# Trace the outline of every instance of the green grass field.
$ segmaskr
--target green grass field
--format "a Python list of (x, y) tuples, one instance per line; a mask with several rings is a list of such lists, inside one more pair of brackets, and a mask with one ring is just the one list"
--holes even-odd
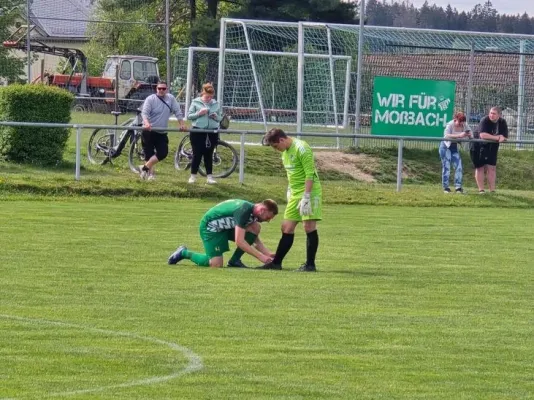
[[(198, 268), (186, 261), (173, 268), (166, 266), (166, 257), (181, 242), (198, 249), (197, 220), (212, 202), (194, 200), (84, 197), (45, 199), (4, 196), (0, 204), (1, 225), (0, 358), (0, 399), (37, 399), (53, 397), (119, 399), (526, 399), (534, 396), (534, 360), (532, 305), (534, 299), (533, 238), (534, 213), (530, 209), (473, 207), (412, 207), (335, 205), (325, 206), (325, 221), (321, 224), (317, 274), (291, 273), (304, 258), (304, 235), (300, 230), (282, 271), (266, 271)], [(279, 237), (279, 219), (264, 225), (262, 235), (268, 247), (275, 248)], [(255, 264), (247, 255), (244, 261)]]
[[(318, 274), (292, 273), (305, 259), (305, 235), (300, 230), (282, 271), (267, 271), (199, 268), (186, 261), (171, 269), (165, 260), (180, 243), (201, 251), (197, 229), (200, 216), (219, 200), (238, 197), (256, 201), (269, 197), (284, 205), (286, 181), (278, 153), (256, 145), (245, 147), (245, 185), (239, 184), (237, 173), (215, 185), (187, 185), (188, 172), (175, 170), (170, 159), (158, 165), (156, 182), (141, 181), (128, 168), (124, 154), (112, 165), (96, 166), (88, 163), (85, 148), (91, 131), (83, 131), (81, 180), (74, 181), (74, 135), (70, 139), (62, 161), (51, 167), (0, 162), (0, 400), (58, 398), (93, 399), (523, 399), (534, 398), (534, 324), (532, 306), (534, 299), (533, 247), (534, 227), (534, 151), (500, 151), (497, 194), (479, 196), (474, 187), (473, 172), (464, 153), (466, 195), (444, 195), (440, 189), (441, 169), (436, 150), (404, 149), (403, 190), (395, 192), (396, 148), (363, 147), (338, 156), (356, 156), (336, 167), (357, 166), (376, 181), (363, 184), (341, 168), (322, 166), (320, 172), (324, 194), (324, 220), (319, 226)], [(263, 226), (262, 239), (274, 251), (280, 236), (280, 217)], [(77, 114), (74, 123), (112, 123), (111, 116)], [(181, 135), (173, 134), (170, 147), (173, 152)], [(246, 264), (257, 265), (249, 256), (244, 257)]]

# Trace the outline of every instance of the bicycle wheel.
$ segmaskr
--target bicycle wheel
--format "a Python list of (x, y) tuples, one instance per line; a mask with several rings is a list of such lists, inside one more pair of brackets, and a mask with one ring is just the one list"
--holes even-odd
[[(219, 140), (219, 141), (213, 155), (213, 178), (225, 178), (232, 174), (235, 170), (237, 166), (238, 162), (238, 156), (237, 152), (233, 146), (228, 143), (224, 141)], [(206, 176), (205, 170), (199, 167), (199, 172), (202, 176)]]
[(139, 173), (139, 164), (144, 162), (144, 153), (142, 147), (141, 136), (141, 132), (135, 131), (132, 135), (130, 140), (131, 144), (130, 145), (128, 161), (129, 167), (133, 173)]
[(174, 162), (175, 168), (178, 170), (186, 170), (190, 168), (193, 155), (191, 144), (188, 136), (184, 136), (179, 145), (175, 153)]
[(110, 161), (110, 155), (112, 148), (113, 139), (114, 133), (106, 129), (97, 129), (93, 131), (88, 143), (87, 153), (89, 161), (93, 164), (102, 165)]

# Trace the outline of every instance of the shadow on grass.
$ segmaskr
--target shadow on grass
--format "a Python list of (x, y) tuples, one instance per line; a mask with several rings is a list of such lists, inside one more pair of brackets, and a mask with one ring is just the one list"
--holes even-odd
[[(68, 161), (61, 161), (54, 165), (29, 164), (27, 163), (2, 162), (2, 172), (5, 173), (19, 174), (22, 173), (36, 173), (40, 174), (47, 173), (55, 173), (73, 172), (75, 169), (75, 163)], [(86, 170), (86, 168), (82, 165), (80, 170)]]
[(511, 193), (507, 192), (503, 193), (496, 191), (498, 192), (492, 193), (488, 193), (481, 195), (494, 206), (502, 206), (511, 204), (517, 207), (534, 207), (534, 198), (533, 198), (515, 193)]

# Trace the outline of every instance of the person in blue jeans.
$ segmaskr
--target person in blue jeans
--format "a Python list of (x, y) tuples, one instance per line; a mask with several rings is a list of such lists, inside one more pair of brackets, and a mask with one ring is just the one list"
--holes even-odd
[(439, 148), (439, 153), (442, 164), (442, 183), (443, 189), (445, 194), (452, 193), (449, 185), (451, 165), (455, 168), (454, 180), (455, 192), (458, 193), (465, 193), (462, 186), (463, 178), (463, 169), (462, 162), (459, 151), (459, 144), (453, 140), (455, 139), (468, 138), (472, 137), (471, 129), (467, 123), (465, 114), (461, 112), (457, 112), (454, 116), (454, 119), (447, 124), (444, 133), (444, 137), (446, 140), (441, 142)]

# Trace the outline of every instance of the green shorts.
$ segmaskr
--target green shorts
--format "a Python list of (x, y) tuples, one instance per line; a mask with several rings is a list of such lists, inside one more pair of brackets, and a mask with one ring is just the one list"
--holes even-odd
[(294, 196), (290, 197), (286, 208), (284, 214), (284, 220), (296, 221), (317, 220), (322, 220), (322, 193), (312, 193), (311, 194), (312, 214), (308, 216), (301, 216), (299, 212), (298, 205), (301, 199), (302, 199), (302, 195)]
[(235, 241), (235, 231), (211, 232), (207, 231), (201, 224), (200, 229), (200, 236), (205, 250), (205, 254), (211, 258), (216, 257), (221, 257), (224, 253), (229, 251), (229, 241)]

